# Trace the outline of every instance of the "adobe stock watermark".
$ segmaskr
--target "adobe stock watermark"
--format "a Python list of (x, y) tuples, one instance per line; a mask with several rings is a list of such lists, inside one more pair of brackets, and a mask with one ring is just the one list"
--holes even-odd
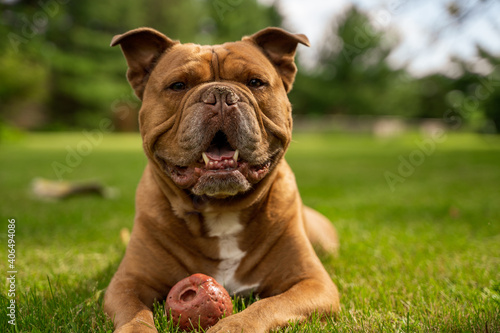
[[(489, 98), (496, 88), (500, 87), (500, 66), (495, 66), (490, 74), (485, 77), (479, 77), (473, 91), (473, 94), (465, 97), (462, 95), (452, 104), (453, 108), (445, 111), (443, 115), (443, 121), (451, 128), (455, 130), (459, 129), (463, 124), (465, 120), (469, 119), (475, 112), (479, 112), (481, 102)], [(435, 153), (439, 144), (444, 143), (447, 139), (447, 135), (443, 129), (436, 129), (429, 137), (415, 141), (417, 147), (406, 156), (402, 155), (398, 156), (399, 163), (396, 172), (384, 171), (384, 177), (391, 191), (394, 192), (397, 185), (403, 183), (414, 174), (417, 168), (423, 164), (428, 157)]]
[(213, 6), (218, 17), (221, 22), (223, 21), (226, 13), (234, 11), (238, 6), (242, 4), (244, 0), (217, 0), (213, 2)]
[(353, 44), (346, 43), (344, 42), (344, 48), (342, 49), (342, 53), (346, 60), (350, 63), (367, 48), (369, 47), (371, 41), (378, 37), (377, 29), (381, 30), (389, 25), (396, 10), (402, 5), (408, 1), (406, 0), (398, 0), (391, 3), (388, 10), (383, 9), (376, 12), (373, 18), (362, 25), (354, 28), (354, 39)]
[(447, 139), (447, 135), (443, 129), (437, 129), (429, 136), (423, 139), (415, 141), (417, 148), (413, 150), (407, 155), (399, 155), (398, 157), (399, 163), (396, 172), (386, 171), (384, 173), (384, 177), (391, 191), (394, 192), (397, 185), (404, 182), (415, 173), (416, 169), (424, 163), (428, 157), (430, 157), (436, 151), (438, 144), (445, 142)]
[(67, 152), (64, 163), (53, 161), (51, 165), (56, 177), (61, 181), (66, 173), (72, 173), (74, 169), (81, 165), (83, 158), (91, 154), (95, 147), (99, 146), (102, 142), (104, 137), (104, 133), (112, 131), (114, 127), (112, 120), (108, 118), (103, 118), (99, 124), (99, 128), (91, 131), (83, 130), (81, 133), (83, 137), (75, 147), (68, 145), (64, 148)]
[(496, 65), (493, 69), (491, 73), (485, 77), (479, 77), (479, 82), (477, 82), (474, 88), (474, 94), (464, 97), (462, 93), (458, 91), (456, 92), (450, 92), (450, 94), (454, 93), (451, 103), (452, 104), (452, 108), (445, 111), (443, 115), (443, 121), (453, 129), (458, 129), (463, 125), (464, 121), (470, 118), (473, 114), (478, 112), (480, 107), (480, 103), (488, 99), (494, 91), (500, 87), (500, 66)]
[(16, 278), (18, 273), (16, 263), (16, 220), (13, 218), (7, 220), (7, 258), (6, 256), (7, 264), (7, 283), (8, 287), (7, 290), (8, 302), (7, 311), (8, 323), (11, 325), (16, 326), (17, 305), (16, 302)]
[[(105, 134), (114, 130), (115, 127), (111, 118), (104, 118), (99, 121), (98, 128), (91, 130), (84, 130), (81, 132), (82, 138), (75, 146), (68, 145), (65, 147), (66, 153), (64, 161), (52, 161), (51, 166), (58, 180), (62, 181), (65, 174), (72, 173), (75, 169), (81, 165), (85, 157), (90, 155), (94, 150), (97, 147), (103, 142)], [(115, 100), (111, 105), (111, 110), (115, 116), (116, 119), (122, 120), (130, 116), (131, 110), (136, 109), (139, 104), (133, 95), (124, 95), (119, 99)]]
[(17, 53), (21, 44), (26, 44), (38, 35), (46, 31), (50, 19), (54, 18), (59, 12), (61, 6), (66, 4), (71, 0), (40, 0), (37, 2), (39, 9), (30, 17), (24, 14), (18, 15), (22, 23), (22, 27), (18, 33), (10, 32), (6, 35), (12, 48)]

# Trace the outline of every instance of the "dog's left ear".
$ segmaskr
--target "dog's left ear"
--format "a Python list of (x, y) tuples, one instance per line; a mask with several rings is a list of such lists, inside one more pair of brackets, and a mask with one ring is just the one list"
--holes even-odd
[(134, 90), (136, 95), (142, 100), (144, 89), (151, 73), (160, 57), (166, 50), (179, 43), (178, 41), (173, 41), (161, 33), (151, 28), (139, 28), (127, 32), (123, 34), (114, 36), (111, 42), (111, 46), (115, 46), (119, 44), (126, 59), (129, 68), (127, 72), (127, 77), (129, 82)]
[(264, 29), (252, 35), (241, 39), (244, 41), (251, 42), (257, 45), (274, 65), (281, 77), (286, 91), (288, 92), (291, 90), (297, 70), (294, 60), (297, 46), (300, 43), (307, 46), (310, 46), (308, 38), (302, 34), (292, 34), (280, 28), (275, 28), (274, 27)]

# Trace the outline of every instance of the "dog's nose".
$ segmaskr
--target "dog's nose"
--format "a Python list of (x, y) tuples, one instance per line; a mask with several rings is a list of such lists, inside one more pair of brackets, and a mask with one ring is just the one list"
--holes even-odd
[(229, 106), (236, 104), (239, 100), (238, 95), (231, 88), (224, 86), (215, 86), (206, 91), (202, 99), (203, 102), (208, 105), (216, 106), (218, 105), (223, 108)]

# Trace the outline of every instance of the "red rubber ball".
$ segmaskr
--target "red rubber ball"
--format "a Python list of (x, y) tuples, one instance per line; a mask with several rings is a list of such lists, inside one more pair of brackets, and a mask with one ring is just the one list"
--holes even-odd
[(198, 273), (179, 281), (170, 291), (166, 300), (165, 313), (168, 317), (171, 314), (174, 324), (178, 324), (180, 329), (188, 331), (201, 328), (205, 330), (210, 327), (215, 325), (223, 316), (228, 316), (232, 314), (232, 301), (227, 291), (211, 277)]

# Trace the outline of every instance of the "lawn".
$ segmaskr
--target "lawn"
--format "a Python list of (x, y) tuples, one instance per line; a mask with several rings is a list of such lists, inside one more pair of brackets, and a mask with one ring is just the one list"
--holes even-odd
[[(500, 137), (451, 132), (437, 141), (414, 133), (391, 139), (379, 139), (366, 134), (295, 133), (287, 158), (295, 172), (304, 202), (320, 211), (332, 220), (340, 235), (341, 245), (339, 256), (321, 258), (341, 294), (342, 312), (335, 318), (302, 324), (294, 323), (286, 332), (500, 332)], [(119, 230), (133, 227), (135, 189), (146, 162), (137, 134), (106, 134), (90, 137), (82, 132), (25, 134), (0, 143), (0, 208), (2, 222), (0, 226), (0, 273), (7, 278), (10, 270), (8, 259), (8, 219), (15, 219), (15, 273), (16, 329), (8, 323), (9, 284), (5, 278), (0, 301), (0, 332), (112, 332), (112, 326), (101, 310), (102, 296), (125, 250)], [(59, 174), (65, 180), (97, 180), (120, 191), (117, 199), (105, 199), (94, 196), (81, 196), (62, 201), (41, 201), (30, 193), (31, 182), (36, 176), (56, 180)], [(162, 318), (160, 304), (156, 317), (159, 326), (168, 330), (169, 324)], [(76, 157), (71, 155), (79, 150), (84, 153)], [(243, 307), (241, 300), (236, 300), (239, 310)]]

